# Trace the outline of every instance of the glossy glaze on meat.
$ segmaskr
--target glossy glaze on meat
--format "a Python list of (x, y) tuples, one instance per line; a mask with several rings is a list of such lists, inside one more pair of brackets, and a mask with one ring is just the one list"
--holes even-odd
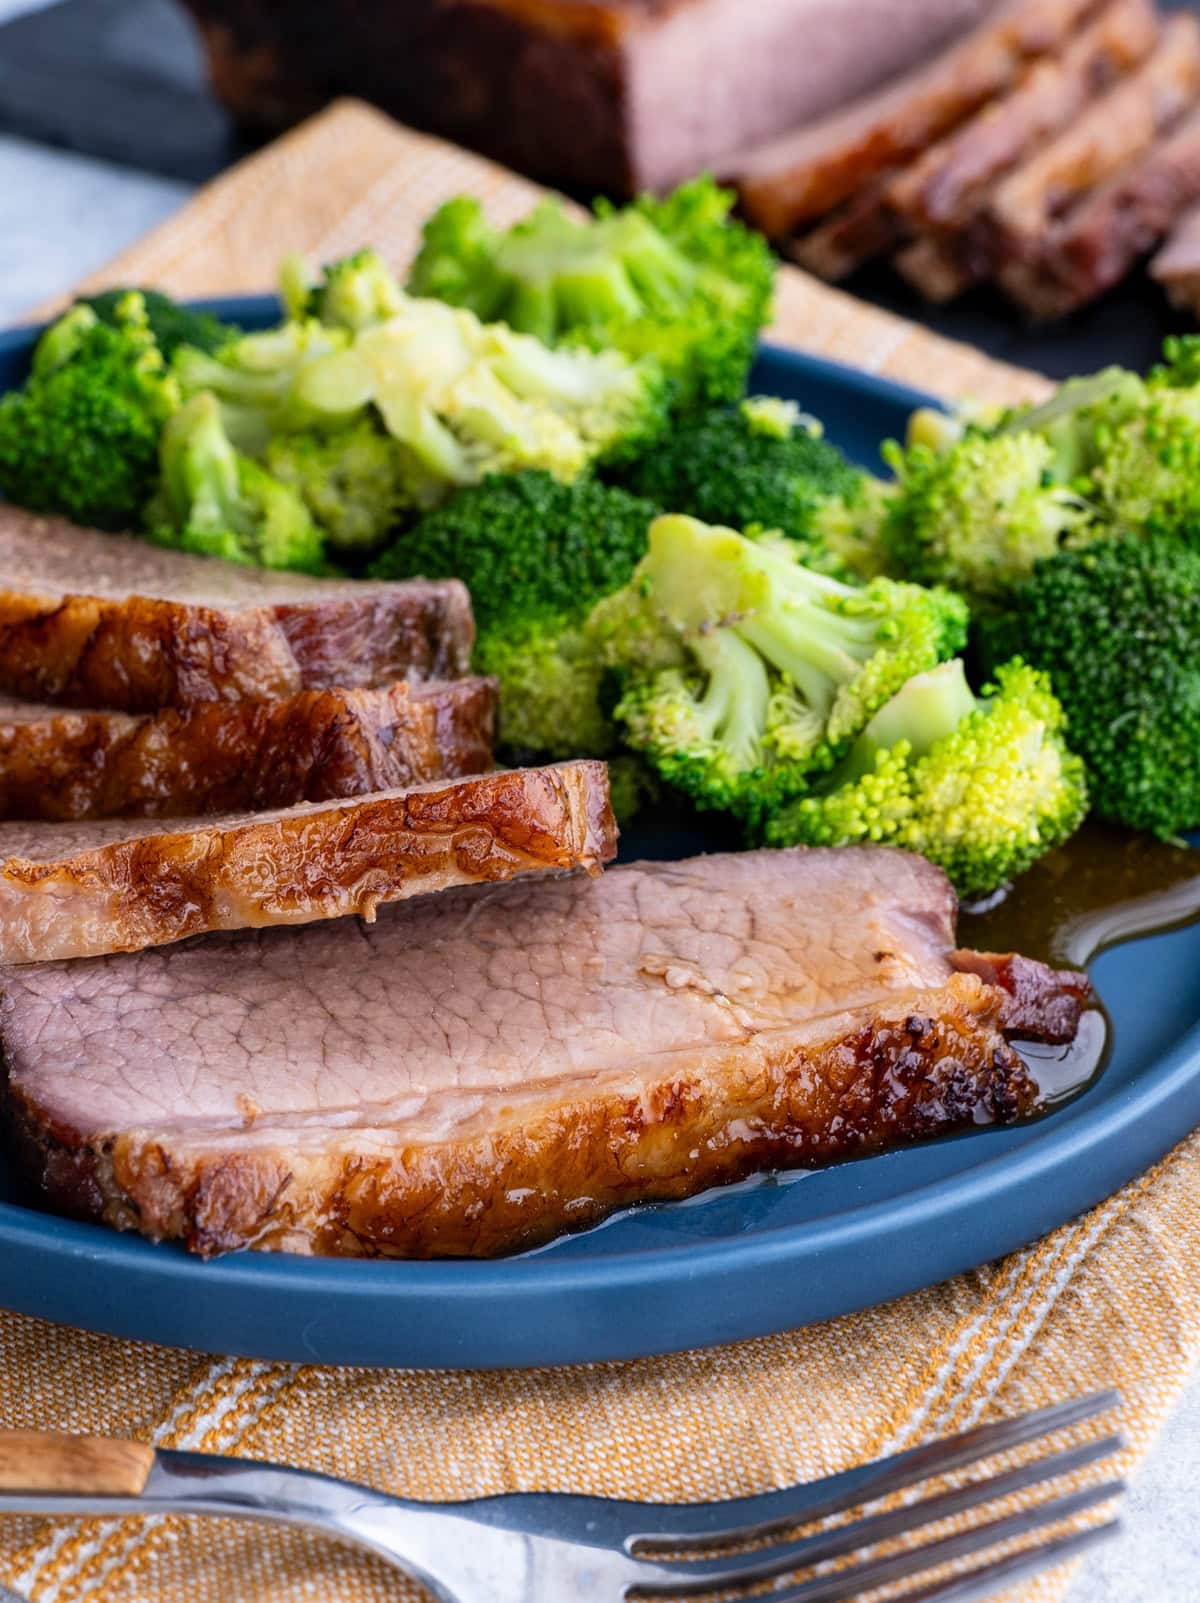
[[(67, 824), (0, 824), (0, 963), (25, 963), (143, 949), (207, 931), (301, 923), (358, 914), (372, 919), (379, 904), (453, 886), (502, 880), (529, 872), (595, 868), (616, 854), (616, 830), (609, 803), (606, 765), (596, 762), (573, 762), (550, 767), (496, 772), (344, 800), (305, 804), (278, 811), (180, 820), (107, 820)], [(232, 966), (225, 979), (237, 985)]]
[(382, 686), (408, 674), (449, 678), (468, 672), (473, 633), (469, 596), (458, 581), (380, 583), (318, 579), (248, 568), (153, 547), (132, 537), (99, 533), (0, 504), (0, 692), (34, 701), (142, 712), (218, 699), (268, 699), (294, 695), (302, 689)]
[(345, 798), (483, 771), (491, 767), (498, 697), (495, 681), (476, 678), (451, 681), (400, 681), (381, 689), (305, 691), (276, 701), (220, 701), (141, 715), (0, 701), (0, 819), (71, 821), (116, 817), (180, 817), (284, 807), (300, 802)]
[(541, 879), (455, 892), (383, 910), (372, 927), (335, 924), (224, 936), (128, 957), (9, 970), (0, 1011), (9, 1110), (29, 1174), (53, 1204), (210, 1254), (242, 1246), (318, 1253), (415, 1256), (496, 1254), (538, 1241), (641, 1199), (681, 1197), (759, 1169), (820, 1164), (981, 1122), (1011, 1120), (1036, 1105), (1037, 1087), (1005, 1032), (1073, 1036), (1088, 992), (1083, 977), (954, 951), (955, 901), (945, 876), (918, 857), (880, 848), (746, 853), (616, 868), (598, 879)]

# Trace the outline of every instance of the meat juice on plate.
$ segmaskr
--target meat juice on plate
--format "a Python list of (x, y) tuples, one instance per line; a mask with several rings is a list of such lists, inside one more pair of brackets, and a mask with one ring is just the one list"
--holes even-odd
[[(984, 951), (1018, 951), (1053, 965), (1083, 967), (1106, 949), (1121, 942), (1182, 927), (1200, 918), (1200, 854), (1191, 848), (1094, 821), (1085, 825), (1071, 840), (1039, 861), (1008, 891), (982, 904), (963, 907), (958, 925), (961, 945)], [(1053, 1108), (1083, 1089), (1103, 1067), (1109, 1047), (1109, 1028), (1101, 996), (1096, 1007), (1085, 1015), (1075, 1041), (1068, 1048), (1021, 1041), (1018, 1046), (1040, 1084), (1045, 1108)]]

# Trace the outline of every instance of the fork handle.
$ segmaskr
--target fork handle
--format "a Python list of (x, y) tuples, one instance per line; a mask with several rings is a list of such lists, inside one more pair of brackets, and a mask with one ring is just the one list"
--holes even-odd
[(17, 1430), (0, 1432), (0, 1491), (93, 1494), (105, 1496), (139, 1496), (144, 1489), (156, 1456), (153, 1447), (133, 1441), (58, 1433)]

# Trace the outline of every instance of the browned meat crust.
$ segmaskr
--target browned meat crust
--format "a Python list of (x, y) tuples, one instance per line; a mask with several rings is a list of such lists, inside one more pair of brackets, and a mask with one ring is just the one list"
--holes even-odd
[(836, 282), (847, 277), (867, 262), (892, 247), (901, 236), (902, 224), (888, 201), (888, 180), (884, 178), (864, 188), (810, 232), (791, 242), (787, 251), (801, 267), (827, 281)]
[(957, 229), (966, 225), (978, 209), (986, 187), (1049, 135), (1059, 132), (1098, 94), (1149, 55), (1157, 41), (1160, 23), (1154, 0), (1112, 0), (1093, 21), (1065, 45), (1060, 56), (1036, 61), (1010, 93), (1002, 96), (934, 146), (890, 183), (888, 197), (891, 206), (914, 229)]
[(992, 268), (1000, 282), (1020, 298), (1026, 293), (1030, 267), (1038, 273), (1047, 229), (1080, 196), (1147, 152), (1157, 137), (1191, 107), (1200, 93), (1200, 21), (1191, 16), (1176, 16), (1164, 26), (1159, 45), (1143, 66), (1100, 97), (1066, 130), (1012, 172), (994, 190), (990, 202), (971, 229), (973, 255), (981, 269)]
[(959, 949), (951, 956), (959, 972), (976, 974), (987, 985), (1005, 993), (1001, 1008), (1001, 1024), (1006, 1032), (1028, 1039), (1063, 1044), (1073, 1041), (1077, 1033), (1082, 1011), (1090, 1001), (1091, 989), (1086, 975), (1077, 971), (1050, 971), (1045, 965), (1016, 954), (992, 954)]
[(1196, 311), (1200, 316), (1200, 206), (1196, 206), (1183, 216), (1165, 245), (1150, 263), (1150, 274), (1165, 288), (1173, 303), (1182, 309)]
[(116, 817), (181, 817), (266, 809), (355, 796), (483, 771), (491, 767), (497, 704), (496, 682), (477, 678), (452, 681), (401, 681), (381, 689), (307, 691), (276, 701), (221, 701), (140, 716), (108, 711), (74, 711), (22, 703), (0, 704), (0, 818), (70, 821)]
[(1026, 62), (1055, 48), (1093, 6), (1096, 0), (1010, 0), (926, 66), (820, 122), (735, 158), (726, 168), (738, 186), (747, 216), (772, 237), (783, 237), (832, 209), (888, 169), (908, 161), (1012, 83)]
[(836, 282), (915, 232), (934, 231), (934, 239), (920, 238), (897, 258), (896, 267), (929, 300), (945, 303), (976, 281), (957, 236), (985, 202), (989, 184), (1049, 135), (1058, 132), (1098, 94), (1151, 53), (1159, 33), (1159, 18), (1152, 0), (1111, 0), (1098, 17), (1065, 45), (1061, 57), (1037, 59), (1009, 94), (1001, 96), (902, 170), (873, 181), (789, 249), (799, 264), (823, 278)]
[(139, 950), (207, 931), (301, 923), (356, 914), (371, 918), (380, 904), (456, 885), (503, 880), (535, 870), (593, 869), (616, 854), (616, 837), (604, 763), (576, 762), (554, 767), (504, 771), (347, 800), (308, 804), (276, 812), (136, 825), (128, 821), (0, 826), (0, 961), (23, 963)]
[(1117, 284), (1135, 263), (1166, 235), (1173, 223), (1200, 197), (1200, 111), (1193, 111), (1177, 129), (1157, 142), (1144, 157), (1082, 200), (1046, 237), (1038, 262), (1022, 274), (1015, 266), (1005, 283), (1032, 317), (1043, 320), (1068, 314)]
[(473, 629), (468, 593), (458, 581), (386, 583), (324, 580), (253, 570), (155, 548), (128, 536), (106, 535), (0, 505), (0, 691), (32, 700), (143, 712), (213, 700), (284, 698), (304, 689), (369, 687), (387, 684), (409, 673), (450, 679), (468, 671)]
[(893, 257), (893, 266), (917, 291), (933, 304), (945, 304), (955, 299), (977, 282), (977, 276), (967, 258), (963, 238), (953, 235), (927, 234), (913, 241)]
[[(127, 959), (9, 971), (0, 1012), (9, 1112), (29, 1176), (55, 1205), (211, 1254), (240, 1247), (376, 1256), (490, 1255), (533, 1243), (638, 1200), (681, 1197), (766, 1167), (817, 1165), (979, 1122), (1011, 1120), (1034, 1107), (1038, 1090), (1005, 1032), (1071, 1037), (1087, 995), (1086, 981), (1021, 960), (952, 952), (954, 901), (942, 875), (918, 859), (868, 847), (839, 852), (750, 853), (617, 869), (594, 881), (563, 880), (454, 893), (389, 910), (357, 936), (336, 925), (224, 937)], [(220, 1017), (217, 1036), (196, 1021)]]
[(768, 1168), (810, 1167), (929, 1137), (972, 1122), (1010, 1122), (1032, 1108), (1038, 1093), (1025, 1065), (1000, 1032), (998, 993), (962, 977), (922, 1001), (933, 1013), (911, 1013), (901, 1006), (867, 1020), (837, 1020), (826, 1040), (776, 1040), (758, 1050), (729, 1050), (699, 1066), (669, 1071), (636, 1091), (614, 1088), (517, 1112), (481, 1134), (374, 1155), (357, 1151), (181, 1154), (141, 1133), (119, 1135), (99, 1149), (65, 1128), (51, 1131), (18, 1086), (9, 1096), (9, 1115), (19, 1146), (21, 1167), (60, 1208), (165, 1239), (179, 1239), (205, 1257), (247, 1246), (338, 1255), (488, 1257), (537, 1244), (634, 1202), (678, 1199)]
[[(979, 18), (992, 0), (854, 0), (857, 29), (846, 29), (845, 0), (426, 0), (361, 0), (340, 10), (336, 27), (328, 27), (322, 0), (294, 0), (288, 7), (255, 0), (187, 0), (199, 24), (215, 91), (240, 118), (259, 127), (293, 122), (336, 94), (356, 93), (413, 125), (425, 127), (536, 176), (584, 190), (663, 189), (715, 164), (727, 153), (824, 114), (922, 59)], [(719, 96), (697, 91), (711, 81), (721, 83)]]

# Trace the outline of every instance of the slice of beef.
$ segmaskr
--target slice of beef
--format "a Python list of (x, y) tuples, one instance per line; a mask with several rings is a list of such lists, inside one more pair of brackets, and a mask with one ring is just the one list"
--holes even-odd
[[(832, 209), (890, 168), (910, 160), (1013, 82), (1028, 61), (1055, 48), (1095, 5), (1095, 0), (1005, 0), (963, 38), (933, 60), (873, 94), (819, 121), (733, 158), (724, 168), (739, 188), (745, 213), (770, 236), (781, 238)], [(860, 42), (865, 39), (857, 15), (846, 27)]]
[(1050, 231), (1037, 260), (1021, 272), (1015, 263), (1004, 284), (1034, 320), (1047, 320), (1068, 314), (1118, 284), (1132, 267), (1166, 235), (1175, 221), (1200, 199), (1200, 111), (1195, 110), (1169, 134), (1160, 138), (1140, 160), (1132, 163), (1085, 198)]
[[(496, 1254), (593, 1221), (615, 1206), (683, 1196), (766, 1167), (817, 1165), (979, 1122), (1008, 1121), (1036, 1106), (1037, 1085), (1006, 1036), (1014, 999), (1002, 957), (981, 974), (954, 947), (955, 899), (944, 876), (921, 859), (881, 848), (746, 853), (618, 868), (599, 879), (542, 880), (450, 894), (384, 910), (370, 928), (339, 924), (225, 936), (129, 957), (11, 970), (3, 975), (0, 1033), (7, 1073), (7, 1109), (31, 1176), (53, 1204), (209, 1254), (241, 1246), (320, 1253), (416, 1256)], [(1087, 981), (1026, 962), (1020, 967), (1020, 1029), (1044, 1017), (1056, 1040), (1075, 1034)]]
[(1186, 113), (1200, 95), (1200, 21), (1188, 14), (1171, 18), (1163, 28), (1159, 44), (1145, 63), (1098, 99), (1064, 131), (1001, 181), (971, 230), (973, 259), (981, 270), (992, 268), (999, 282), (1019, 298), (1024, 298), (1030, 270), (1037, 274), (1051, 225), (1084, 195), (1148, 151), (1159, 135)]
[(1094, 97), (1151, 53), (1159, 34), (1159, 19), (1153, 0), (1112, 0), (1097, 17), (1066, 42), (1060, 56), (1035, 60), (1012, 91), (996, 99), (908, 166), (876, 179), (790, 248), (799, 264), (827, 280), (839, 280), (915, 232), (934, 231), (936, 239), (920, 238), (896, 260), (897, 268), (931, 301), (946, 302), (964, 291), (976, 280), (955, 237), (985, 202), (989, 184), (1048, 136), (1059, 131)]
[(402, 0), (360, 0), (339, 8), (333, 25), (326, 0), (294, 0), (289, 4), (246, 4), (244, 0), (186, 0), (200, 27), (215, 91), (243, 122), (277, 129), (337, 94), (356, 93), (400, 117), (546, 180), (614, 192), (666, 188), (713, 164), (728, 152), (822, 115), (917, 62), (978, 19), (995, 0), (854, 0), (854, 26), (847, 27), (847, 0)]
[(350, 797), (484, 771), (491, 767), (498, 697), (495, 681), (471, 678), (452, 681), (400, 681), (381, 689), (305, 691), (274, 701), (223, 701), (141, 715), (0, 701), (0, 818), (70, 821), (115, 817), (173, 817), (285, 807), (298, 803)]
[(963, 294), (978, 281), (961, 236), (949, 234), (931, 233), (918, 238), (895, 255), (892, 265), (924, 298), (935, 304), (946, 304)]
[(498, 772), (274, 811), (173, 821), (104, 820), (67, 824), (0, 824), (0, 962), (22, 963), (137, 950), (209, 931), (309, 922), (358, 914), (371, 920), (380, 904), (444, 888), (545, 870), (595, 869), (616, 854), (616, 836), (604, 763), (580, 761), (550, 767)]
[(1150, 270), (1152, 277), (1163, 286), (1175, 305), (1200, 317), (1200, 205), (1189, 210), (1180, 220), (1165, 245), (1151, 261)]
[(829, 282), (841, 281), (867, 262), (891, 248), (903, 234), (903, 224), (888, 200), (889, 180), (886, 176), (866, 186), (808, 233), (791, 242), (787, 253), (804, 269)]
[(324, 579), (260, 570), (158, 548), (133, 537), (100, 533), (0, 504), (0, 691), (31, 700), (141, 712), (217, 699), (284, 697), (303, 689), (383, 686), (409, 673), (449, 679), (468, 671), (473, 626), (467, 590), (458, 581), (377, 583)]
[(1111, 0), (1096, 18), (1065, 43), (1060, 54), (1034, 62), (1011, 92), (998, 98), (926, 152), (892, 181), (887, 194), (890, 205), (912, 229), (955, 230), (967, 225), (985, 198), (987, 187), (1045, 139), (1067, 126), (1093, 99), (1148, 56), (1158, 40), (1160, 22), (1154, 0)]

